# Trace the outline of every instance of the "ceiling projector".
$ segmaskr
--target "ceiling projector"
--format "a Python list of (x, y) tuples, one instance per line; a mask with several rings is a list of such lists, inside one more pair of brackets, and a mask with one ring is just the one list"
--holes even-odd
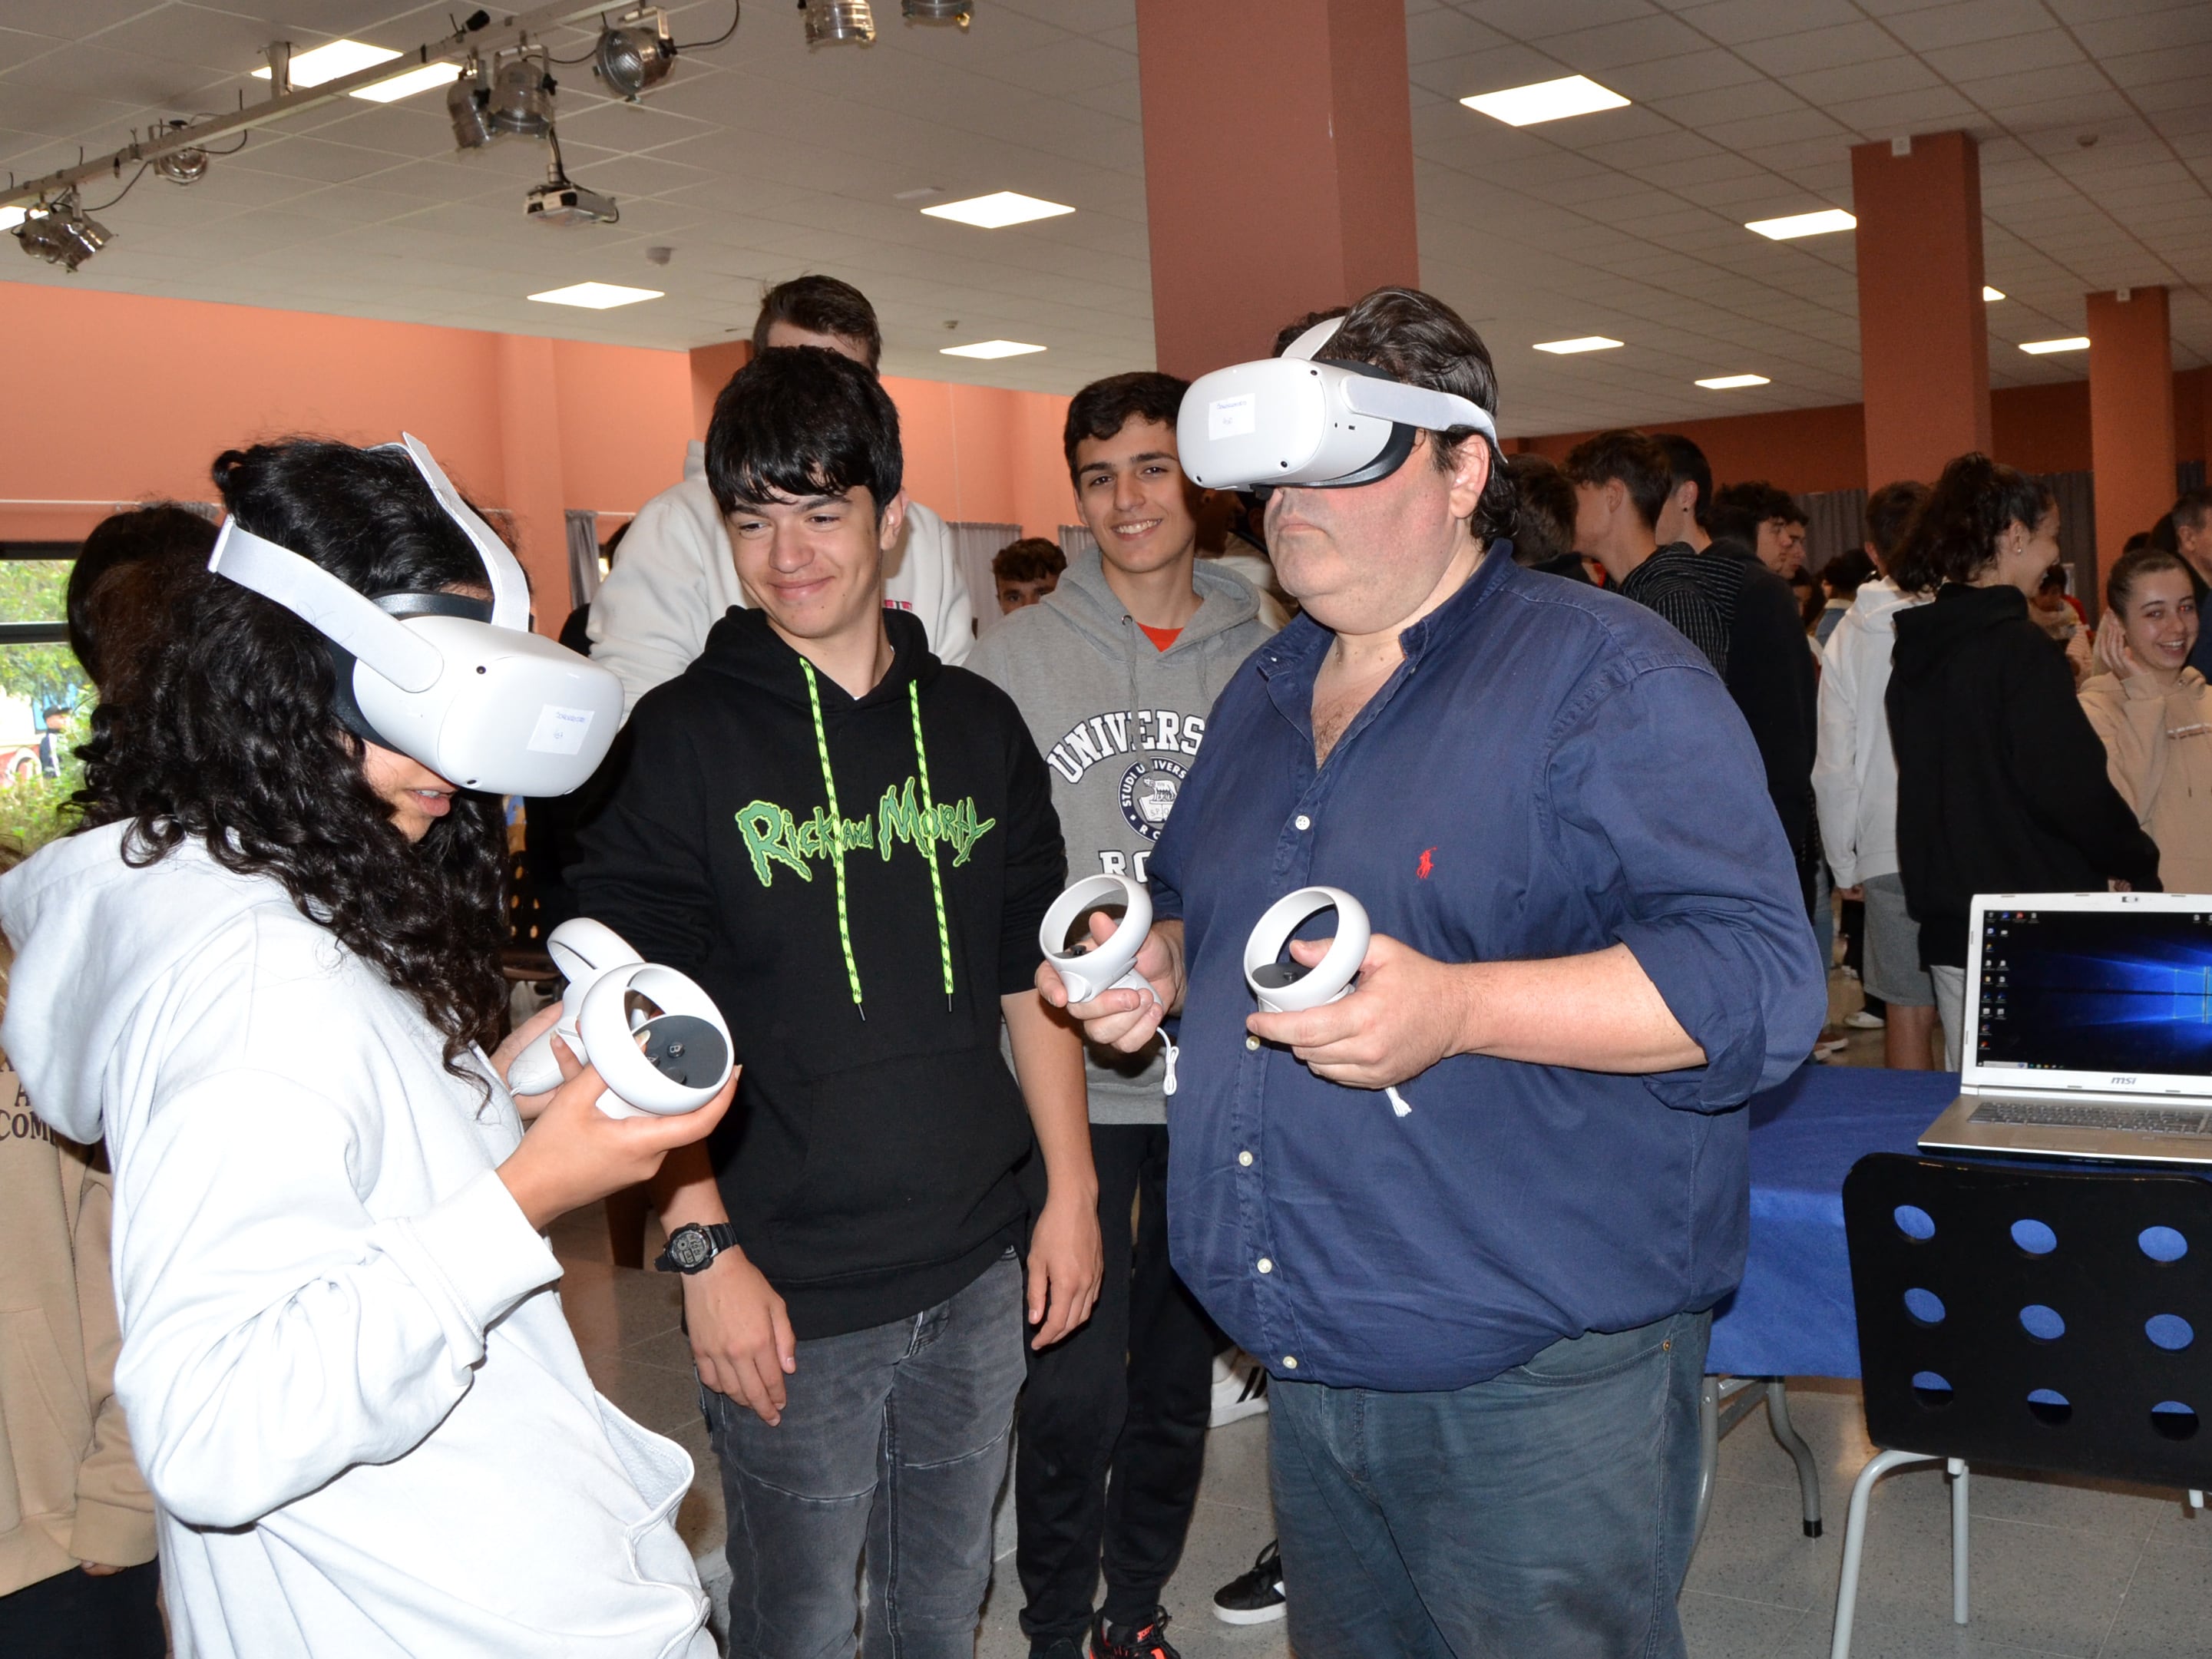
[(619, 210), (615, 198), (561, 179), (531, 189), (526, 197), (526, 215), (530, 221), (565, 227), (596, 223), (614, 223), (619, 221)]

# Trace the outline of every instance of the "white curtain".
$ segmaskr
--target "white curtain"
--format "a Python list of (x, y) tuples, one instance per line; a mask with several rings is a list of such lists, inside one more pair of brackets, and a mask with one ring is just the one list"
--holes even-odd
[(949, 521), (946, 526), (957, 565), (968, 583), (977, 635), (986, 633), (1000, 619), (995, 582), (992, 574), (992, 560), (1007, 544), (1021, 538), (1024, 531), (1019, 524), (984, 521)]
[(568, 509), (565, 514), (571, 609), (592, 603), (599, 586), (599, 549), (597, 531), (597, 513), (588, 509)]

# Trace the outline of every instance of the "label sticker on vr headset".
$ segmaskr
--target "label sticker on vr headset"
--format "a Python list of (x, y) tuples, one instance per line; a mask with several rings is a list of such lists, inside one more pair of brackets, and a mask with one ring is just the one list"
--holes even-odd
[(1256, 424), (1256, 402), (1255, 394), (1247, 393), (1212, 401), (1208, 406), (1208, 436), (1216, 441), (1254, 433)]
[(531, 751), (559, 755), (580, 754), (594, 720), (593, 711), (544, 703), (526, 747)]

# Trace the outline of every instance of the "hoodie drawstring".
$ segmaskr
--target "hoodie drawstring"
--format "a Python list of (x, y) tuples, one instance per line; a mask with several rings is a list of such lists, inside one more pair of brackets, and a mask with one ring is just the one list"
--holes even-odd
[[(865, 1020), (862, 992), (850, 930), (842, 821), (831, 766), (817, 677), (811, 663), (803, 657), (799, 659), (807, 686), (814, 733), (831, 824), (831, 853), (836, 897), (839, 934), (852, 1001)], [(946, 908), (934, 833), (917, 836), (928, 860), (942, 979), (948, 1010), (953, 1006), (954, 981)], [(918, 682), (908, 681), (908, 695), (918, 776), (926, 822), (933, 826), (935, 813), (921, 718)]]
[[(943, 983), (949, 1011), (953, 1004), (954, 985), (945, 903), (934, 834), (924, 836), (929, 865)], [(934, 823), (934, 806), (929, 776), (920, 707), (918, 681), (908, 680), (908, 692), (918, 774), (925, 813), (929, 822)]]
[(813, 729), (831, 823), (831, 850), (840, 939), (853, 1003), (865, 1020), (862, 991), (850, 933), (842, 818), (826, 739), (826, 731), (815, 672), (810, 661), (801, 656), (800, 664), (807, 685)]

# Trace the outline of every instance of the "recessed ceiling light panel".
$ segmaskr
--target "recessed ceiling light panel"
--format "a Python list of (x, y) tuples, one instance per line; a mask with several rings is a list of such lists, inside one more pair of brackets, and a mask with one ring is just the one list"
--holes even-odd
[(1770, 378), (1755, 374), (1738, 374), (1697, 380), (1695, 384), (1701, 388), (1711, 390), (1724, 390), (1739, 389), (1771, 384)]
[[(309, 88), (401, 57), (399, 52), (343, 39), (291, 57), (289, 70), (290, 84), (295, 88)], [(252, 72), (255, 78), (270, 79), (272, 72), (266, 65)]]
[(940, 349), (941, 354), (968, 358), (991, 360), (1042, 352), (1048, 349), (1041, 345), (1000, 339), (994, 339), (963, 345)]
[(988, 195), (922, 208), (921, 213), (985, 228), (998, 228), (1074, 212), (1072, 207), (1011, 191), (1000, 191)]
[(1982, 298), (1985, 303), (1992, 303), (2004, 301), (2007, 297), (2005, 293), (1993, 287), (1984, 285), (1982, 290)]
[(1625, 343), (1607, 337), (1592, 336), (1534, 343), (1534, 349), (1556, 355), (1571, 355), (1620, 348)]
[(2024, 353), (2039, 356), (2087, 349), (2092, 343), (2088, 337), (2068, 337), (2021, 343), (2019, 349)]
[(531, 301), (602, 311), (665, 296), (663, 291), (589, 281), (527, 295)]
[(1854, 229), (1856, 222), (1854, 216), (1841, 210), (1828, 210), (1749, 222), (1744, 228), (1769, 239), (1778, 241)]
[(1511, 126), (1518, 127), (1610, 109), (1629, 106), (1631, 100), (1580, 75), (1462, 98), (1463, 105)]

